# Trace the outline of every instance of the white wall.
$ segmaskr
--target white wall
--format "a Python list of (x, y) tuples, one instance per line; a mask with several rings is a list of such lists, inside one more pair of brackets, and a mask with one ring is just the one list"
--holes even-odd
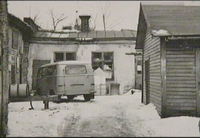
[(45, 44), (32, 43), (30, 44), (29, 59), (29, 67), (28, 78), (29, 86), (32, 82), (32, 65), (33, 59), (47, 60), (51, 60), (52, 63), (53, 61), (54, 52), (59, 51), (72, 51), (77, 52), (77, 60), (89, 62), (91, 63), (91, 53), (94, 51), (105, 52), (109, 52), (109, 51), (114, 53), (114, 82), (120, 83), (120, 93), (123, 93), (126, 86), (133, 87), (134, 87), (135, 81), (135, 63), (134, 56), (132, 55), (126, 55), (125, 53), (135, 52), (135, 45), (134, 43), (130, 44), (83, 44), (70, 44), (72, 45), (66, 44), (68, 45), (60, 44)]

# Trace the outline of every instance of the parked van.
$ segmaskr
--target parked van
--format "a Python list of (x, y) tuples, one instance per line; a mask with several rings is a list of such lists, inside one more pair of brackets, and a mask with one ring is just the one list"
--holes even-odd
[(62, 62), (57, 62), (49, 64), (44, 65), (39, 68), (37, 76), (37, 93), (40, 95), (58, 95), (61, 99), (61, 96), (67, 96), (71, 101), (75, 96), (82, 95), (83, 95), (85, 100), (88, 101), (91, 99), (94, 99), (94, 92), (95, 94), (94, 87), (94, 77), (93, 70), (90, 64), (89, 63), (85, 63), (78, 61), (60, 61)]

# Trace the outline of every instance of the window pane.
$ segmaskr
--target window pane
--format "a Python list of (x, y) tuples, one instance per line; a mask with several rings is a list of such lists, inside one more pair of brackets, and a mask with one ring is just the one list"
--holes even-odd
[(55, 53), (55, 62), (59, 61), (63, 61), (64, 59), (64, 53)]
[(66, 53), (66, 60), (76, 60), (76, 53), (72, 52), (74, 53)]
[(113, 67), (113, 53), (111, 52), (105, 52), (104, 55), (104, 65), (108, 66), (111, 70)]
[(83, 65), (71, 65), (69, 66), (70, 65), (66, 66), (65, 71), (66, 74), (86, 74), (86, 67)]
[(93, 52), (92, 55), (92, 67), (94, 70), (98, 68), (98, 67), (102, 67), (100, 68), (104, 67), (102, 66), (103, 64), (102, 53), (101, 52)]
[(137, 63), (137, 65), (142, 65), (142, 61), (140, 60), (138, 60)]
[(104, 55), (104, 60), (111, 61), (113, 60), (113, 53), (111, 52), (105, 52)]

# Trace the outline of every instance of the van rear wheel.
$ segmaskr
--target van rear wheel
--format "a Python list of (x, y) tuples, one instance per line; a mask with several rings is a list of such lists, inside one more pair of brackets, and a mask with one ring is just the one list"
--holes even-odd
[(62, 97), (61, 99), (62, 95), (58, 95), (57, 99), (52, 102), (59, 103), (62, 101)]
[(67, 95), (67, 97), (69, 100), (73, 100), (75, 96), (73, 95)]
[(91, 97), (91, 95), (89, 94), (85, 94), (83, 95), (85, 100), (86, 101), (90, 101)]

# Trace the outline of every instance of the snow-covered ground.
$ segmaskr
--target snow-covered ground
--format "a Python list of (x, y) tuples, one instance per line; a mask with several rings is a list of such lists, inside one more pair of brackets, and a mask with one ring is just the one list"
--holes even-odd
[(129, 92), (123, 95), (109, 96), (96, 96), (95, 99), (89, 102), (84, 102), (83, 98), (82, 96), (78, 97), (72, 102), (65, 102), (57, 104), (50, 102), (50, 110), (43, 110), (44, 106), (42, 101), (33, 101), (34, 110), (29, 110), (30, 106), (29, 102), (18, 102), (9, 104), (8, 127), (8, 137), (13, 136), (73, 136), (77, 136), (81, 137), (88, 136), (148, 136), (195, 136), (199, 137), (200, 136), (198, 124), (200, 118), (190, 117), (185, 116), (179, 117), (173, 117), (169, 118), (161, 119), (157, 113), (154, 106), (151, 104), (147, 105), (143, 105), (140, 101), (141, 101), (141, 91), (136, 91), (133, 95)]

